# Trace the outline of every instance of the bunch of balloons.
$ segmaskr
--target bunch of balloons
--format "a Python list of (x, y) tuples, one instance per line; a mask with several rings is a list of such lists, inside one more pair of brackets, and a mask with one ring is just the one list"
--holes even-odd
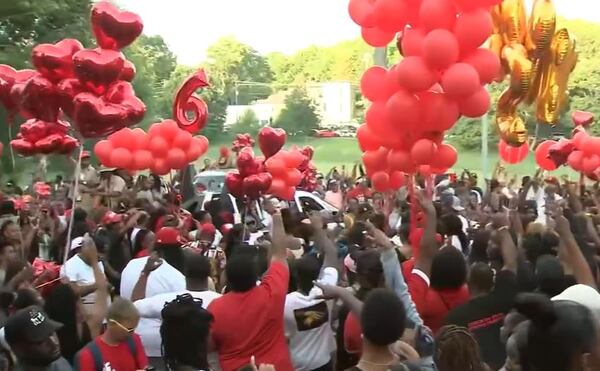
[(271, 188), (272, 179), (271, 175), (264, 169), (264, 158), (255, 157), (252, 147), (245, 147), (239, 153), (236, 163), (237, 171), (232, 171), (226, 174), (225, 183), (228, 190), (233, 196), (239, 199), (247, 198), (254, 200), (265, 194)]
[(267, 171), (271, 174), (273, 178), (269, 193), (283, 200), (293, 200), (296, 189), (300, 184), (303, 178), (303, 174), (299, 169), (302, 164), (306, 161), (306, 157), (296, 148), (289, 151), (285, 150), (281, 150), (271, 157), (266, 160), (265, 165)]
[[(312, 161), (314, 154), (314, 148), (311, 146), (306, 146), (299, 150), (303, 154), (305, 158), (302, 164), (298, 168), (302, 174), (302, 179), (300, 183), (297, 188), (305, 191), (312, 192), (316, 190), (318, 185), (317, 180), (317, 169)], [(297, 148), (292, 147), (292, 151)]]
[(37, 197), (43, 199), (47, 199), (51, 194), (51, 186), (48, 184), (44, 182), (37, 182), (33, 184), (33, 189)]
[[(17, 112), (30, 121), (21, 127), (21, 135), (11, 144), (17, 152), (27, 155), (53, 152), (66, 153), (75, 148), (73, 138), (67, 136), (68, 124), (59, 120), (62, 112), (69, 116), (81, 137), (87, 138), (103, 136), (140, 122), (144, 116), (146, 107), (136, 95), (130, 82), (135, 76), (135, 67), (119, 50), (129, 45), (142, 33), (143, 25), (139, 16), (129, 12), (122, 12), (108, 2), (101, 2), (94, 5), (91, 14), (91, 24), (99, 48), (85, 50), (81, 43), (74, 39), (65, 39), (53, 44), (39, 44), (32, 49), (32, 63), (36, 69), (16, 71), (9, 66), (0, 65), (0, 100), (12, 119)], [(62, 143), (58, 138), (62, 134)]]
[(189, 132), (178, 127), (177, 123), (172, 120), (166, 120), (152, 125), (147, 134), (140, 128), (133, 129), (125, 128), (113, 133), (105, 140), (100, 141), (95, 145), (94, 152), (104, 166), (121, 168), (132, 171), (150, 169), (154, 174), (164, 175), (175, 169), (183, 169), (188, 163), (196, 161), (208, 150), (208, 140), (203, 136), (194, 137)]
[(569, 77), (577, 63), (578, 57), (575, 40), (566, 28), (556, 31), (556, 12), (552, 0), (535, 0), (528, 23), (526, 19), (525, 0), (506, 0), (493, 8), (494, 32), (490, 39), (490, 49), (503, 60), (504, 75), (509, 74), (510, 83), (497, 102), (496, 125), (503, 140), (510, 145), (519, 146), (527, 142), (528, 134), (523, 118), (516, 111), (521, 104), (536, 104), (536, 119), (539, 124), (557, 124), (567, 96), (567, 88)]
[[(366, 124), (360, 127), (357, 134), (367, 172), (372, 179), (376, 189), (383, 191), (394, 189), (403, 183), (403, 173), (421, 172), (430, 174), (444, 172), (455, 164), (457, 157), (456, 151), (453, 147), (443, 144), (444, 132), (452, 127), (461, 116), (478, 117), (486, 113), (490, 106), (490, 98), (484, 86), (499, 76), (500, 62), (497, 56), (482, 46), (492, 33), (493, 24), (489, 8), (499, 0), (352, 0), (349, 7), (351, 18), (363, 27), (363, 39), (372, 46), (384, 46), (400, 31), (399, 49), (404, 58), (388, 70), (377, 66), (367, 69), (361, 80), (361, 93), (373, 103), (366, 112)], [(387, 35), (380, 38), (373, 35)]]
[(254, 147), (255, 143), (255, 142), (251, 135), (247, 133), (243, 134), (237, 134), (233, 142), (232, 141), (232, 146), (231, 148), (234, 153), (239, 153), (243, 148), (250, 147)]

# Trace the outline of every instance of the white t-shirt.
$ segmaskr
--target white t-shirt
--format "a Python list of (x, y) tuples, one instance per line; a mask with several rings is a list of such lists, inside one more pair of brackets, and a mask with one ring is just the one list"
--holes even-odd
[[(335, 339), (331, 327), (331, 308), (326, 301), (313, 299), (323, 293), (319, 288), (313, 287), (308, 296), (298, 292), (292, 292), (286, 296), (284, 315), (286, 337), (289, 339), (289, 347), (293, 365), (296, 371), (307, 371), (322, 367), (330, 361), (332, 352), (336, 349)], [(336, 285), (338, 280), (338, 272), (335, 268), (327, 267), (322, 271), (320, 282), (330, 285)]]
[[(145, 297), (150, 298), (162, 294), (181, 292), (185, 290), (186, 284), (184, 275), (164, 260), (162, 265), (150, 274), (148, 278)], [(161, 341), (160, 336), (157, 336), (161, 323), (160, 319), (142, 317), (135, 332), (140, 336), (148, 357), (161, 357)], [(143, 258), (132, 259), (123, 270), (121, 277), (120, 293), (122, 297), (131, 300), (132, 296), (133, 290), (147, 261), (148, 257), (141, 257)]]
[[(165, 304), (174, 300), (179, 295), (189, 293), (195, 298), (202, 299), (202, 307), (206, 309), (210, 303), (221, 295), (212, 291), (193, 291), (183, 290), (181, 291), (161, 294), (139, 300), (134, 303), (140, 314), (142, 320), (146, 320), (155, 322), (158, 321), (158, 327), (148, 327), (144, 329), (144, 335), (142, 339), (147, 355), (151, 357), (156, 357), (161, 355), (161, 346), (160, 325), (162, 321), (161, 316), (161, 312)], [(137, 333), (141, 336), (140, 329), (138, 325)], [(214, 360), (218, 360), (218, 356), (213, 356)], [(154, 334), (150, 332), (155, 331)]]
[[(80, 286), (91, 285), (95, 283), (93, 268), (81, 259), (78, 254), (77, 254), (72, 257), (61, 267), (60, 276), (68, 278), (70, 282), (75, 283)], [(95, 304), (95, 291), (82, 298), (84, 304)], [(100, 269), (104, 274), (104, 268), (102, 262), (99, 262)]]

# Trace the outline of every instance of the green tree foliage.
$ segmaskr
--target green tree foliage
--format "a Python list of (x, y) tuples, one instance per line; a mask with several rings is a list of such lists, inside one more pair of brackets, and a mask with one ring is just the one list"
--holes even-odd
[(309, 135), (312, 130), (317, 128), (320, 121), (320, 118), (316, 111), (314, 104), (308, 96), (305, 90), (298, 88), (294, 88), (285, 99), (285, 107), (277, 118), (274, 126), (285, 129), (289, 135)]
[(237, 134), (244, 133), (248, 133), (253, 136), (256, 136), (261, 128), (258, 118), (254, 111), (250, 110), (246, 110), (239, 118), (235, 123), (230, 129), (230, 132)]
[(273, 73), (265, 57), (249, 46), (244, 44), (232, 37), (224, 37), (208, 48), (207, 53), (208, 59), (205, 64), (208, 73), (214, 84), (223, 88), (229, 104), (245, 105), (259, 99), (263, 99), (269, 96), (272, 92), (270, 84), (273, 80)]

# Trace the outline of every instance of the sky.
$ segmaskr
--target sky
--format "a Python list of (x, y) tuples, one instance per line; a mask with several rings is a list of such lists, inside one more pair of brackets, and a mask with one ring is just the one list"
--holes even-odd
[[(262, 53), (279, 52), (291, 54), (312, 44), (323, 46), (332, 45), (340, 41), (356, 38), (360, 35), (360, 29), (350, 19), (347, 13), (347, 0), (116, 0), (118, 4), (124, 8), (138, 13), (144, 21), (144, 33), (151, 35), (161, 35), (182, 64), (194, 65), (199, 63), (204, 59), (207, 48), (221, 37), (231, 35)], [(554, 0), (558, 14), (566, 18), (578, 18), (600, 23), (600, 0)], [(526, 0), (526, 4), (531, 4), (534, 0)]]

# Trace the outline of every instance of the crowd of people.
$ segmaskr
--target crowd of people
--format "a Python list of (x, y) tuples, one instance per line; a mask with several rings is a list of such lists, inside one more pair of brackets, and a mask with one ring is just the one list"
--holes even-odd
[[(259, 370), (263, 371), (396, 370), (482, 371), (489, 370), (600, 371), (599, 217), (600, 189), (595, 185), (536, 175), (517, 181), (499, 167), (490, 181), (479, 181), (473, 172), (432, 177), (417, 177), (392, 195), (375, 192), (357, 167), (349, 172), (338, 168), (317, 176), (316, 194), (338, 209), (339, 213), (294, 212), (288, 203), (267, 196), (245, 211), (242, 223), (235, 224), (232, 212), (214, 200), (188, 211), (183, 206), (183, 175), (167, 179), (145, 174), (135, 177), (119, 169), (95, 168), (84, 152), (77, 193), (71, 179), (58, 177), (50, 184), (51, 194), (41, 194), (33, 184), (23, 190), (12, 180), (3, 186), (0, 210), (0, 370), (103, 371), (164, 370)], [(261, 216), (252, 209), (262, 208)]]

